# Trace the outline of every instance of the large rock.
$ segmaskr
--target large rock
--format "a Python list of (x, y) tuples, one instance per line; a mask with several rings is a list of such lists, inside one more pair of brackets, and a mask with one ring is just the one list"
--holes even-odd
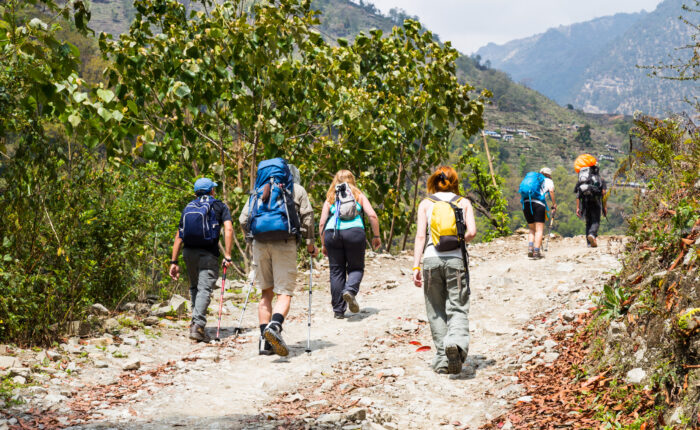
[(71, 336), (78, 336), (83, 337), (89, 335), (91, 328), (90, 323), (83, 321), (72, 321), (68, 323), (67, 330), (67, 334)]
[(93, 315), (101, 316), (105, 316), (109, 314), (109, 310), (106, 307), (99, 303), (96, 303), (91, 306), (90, 311)]
[(145, 318), (142, 320), (143, 324), (147, 326), (152, 326), (157, 325), (161, 322), (160, 321), (159, 317), (155, 316), (149, 316)]
[(126, 371), (137, 370), (140, 368), (141, 364), (140, 360), (136, 359), (131, 359), (126, 362), (122, 365), (122, 369)]
[(19, 366), (19, 362), (15, 357), (7, 356), (0, 356), (0, 369), (4, 369), (11, 368)]
[(180, 317), (187, 311), (187, 300), (183, 297), (176, 294), (165, 305), (152, 310), (149, 315), (159, 317), (164, 317), (168, 315), (172, 315)]
[(643, 369), (639, 368), (634, 368), (627, 372), (625, 379), (626, 382), (630, 384), (640, 384), (646, 377), (646, 373)]
[(367, 415), (366, 409), (357, 407), (356, 407), (349, 410), (345, 413), (345, 419), (349, 421), (362, 421), (366, 419), (366, 415)]
[(121, 325), (117, 319), (113, 318), (108, 318), (108, 319), (104, 321), (103, 326), (105, 332), (110, 333), (117, 332), (121, 329)]
[(326, 413), (328, 414), (323, 414), (318, 417), (316, 421), (319, 423), (340, 423), (342, 420), (342, 415), (339, 413)]

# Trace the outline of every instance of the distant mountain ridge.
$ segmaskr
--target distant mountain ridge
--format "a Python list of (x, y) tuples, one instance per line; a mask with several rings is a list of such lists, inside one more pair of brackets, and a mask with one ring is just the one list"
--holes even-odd
[(690, 42), (691, 29), (679, 20), (678, 16), (683, 14), (682, 6), (686, 0), (664, 0), (654, 11), (629, 14), (618, 14), (568, 26), (563, 26), (532, 37), (512, 41), (502, 45), (489, 44), (476, 52), (484, 60), (490, 61), (491, 66), (507, 72), (514, 79), (546, 95), (563, 105), (571, 103), (576, 107), (592, 113), (620, 113), (631, 114), (637, 110), (656, 115), (663, 115), (670, 111), (681, 111), (688, 107), (682, 100), (690, 91), (697, 91), (697, 85), (651, 78), (637, 65), (653, 65), (662, 60), (667, 60), (669, 54), (678, 53), (675, 49)]
[(477, 55), (490, 62), (492, 67), (506, 71), (516, 81), (524, 84), (544, 94), (563, 105), (573, 102), (572, 88), (583, 78), (584, 72), (593, 62), (606, 45), (626, 31), (647, 12), (630, 14), (622, 13), (585, 22), (550, 29), (543, 33), (499, 45), (491, 43), (477, 51)]

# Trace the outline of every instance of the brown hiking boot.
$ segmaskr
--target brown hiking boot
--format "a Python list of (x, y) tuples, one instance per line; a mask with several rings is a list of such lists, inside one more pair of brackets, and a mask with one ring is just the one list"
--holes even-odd
[(195, 340), (199, 342), (209, 342), (209, 338), (206, 334), (203, 327), (195, 324), (191, 324), (190, 329), (189, 338)]
[(532, 258), (536, 260), (544, 258), (540, 250), (533, 250), (533, 253)]
[(528, 258), (533, 258), (534, 252), (534, 248), (528, 248), (528, 252), (527, 254)]
[(587, 238), (587, 240), (590, 246), (594, 248), (597, 247), (597, 242), (596, 237), (592, 235), (588, 235)]

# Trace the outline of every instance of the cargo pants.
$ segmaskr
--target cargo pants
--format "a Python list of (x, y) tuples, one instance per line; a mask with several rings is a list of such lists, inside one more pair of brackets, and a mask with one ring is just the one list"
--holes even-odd
[(458, 346), (463, 352), (465, 357), (468, 352), (469, 342), (469, 272), (465, 271), (463, 259), (453, 257), (430, 257), (423, 260), (424, 291), (427, 317), (429, 322), (436, 353), (431, 365), (435, 371), (441, 367), (447, 367), (447, 358), (445, 354), (445, 346), (453, 344)]
[(191, 299), (192, 315), (192, 322), (198, 326), (205, 327), (207, 310), (210, 303), (210, 296), (218, 278), (219, 270), (219, 260), (217, 256), (212, 253), (205, 250), (198, 249), (184, 248), (183, 253), (188, 275)]

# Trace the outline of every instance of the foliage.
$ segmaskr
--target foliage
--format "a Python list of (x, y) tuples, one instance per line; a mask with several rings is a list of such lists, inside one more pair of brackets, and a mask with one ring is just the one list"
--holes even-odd
[(591, 127), (588, 123), (578, 129), (577, 133), (574, 140), (579, 143), (586, 147), (590, 147), (592, 143), (591, 134)]
[(618, 282), (614, 285), (610, 285), (609, 283), (604, 286), (603, 293), (600, 298), (601, 315), (607, 318), (612, 319), (616, 318), (623, 313), (624, 305), (629, 297), (629, 294)]

